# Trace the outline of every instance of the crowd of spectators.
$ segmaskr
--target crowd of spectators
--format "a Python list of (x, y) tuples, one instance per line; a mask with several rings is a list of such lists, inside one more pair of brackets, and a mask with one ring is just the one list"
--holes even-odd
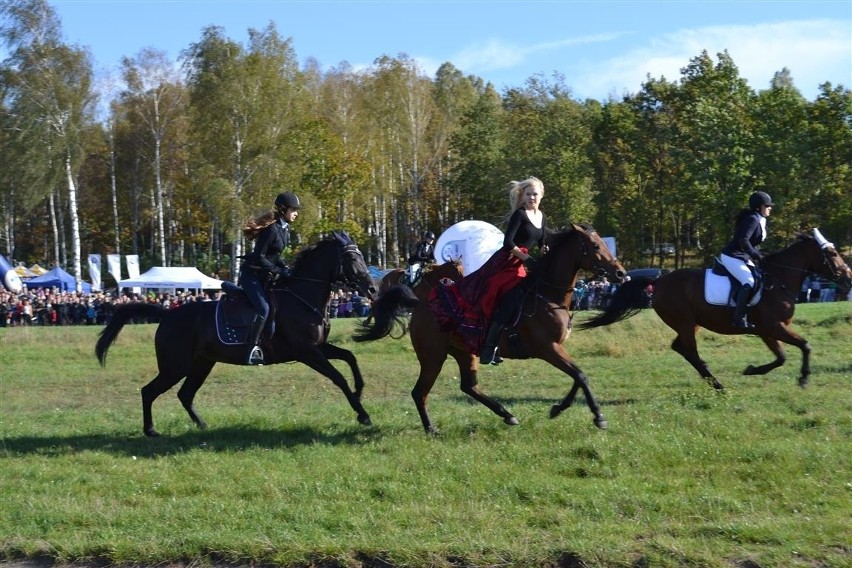
[(617, 290), (617, 285), (608, 281), (606, 277), (602, 277), (594, 280), (585, 280), (581, 279), (576, 282), (571, 304), (571, 309), (576, 310), (591, 310), (602, 309), (606, 307), (612, 294)]
[(23, 325), (103, 325), (107, 323), (116, 306), (124, 303), (141, 301), (160, 304), (168, 308), (174, 308), (184, 303), (199, 301), (211, 301), (217, 299), (222, 292), (197, 294), (191, 291), (179, 291), (175, 293), (141, 294), (126, 292), (119, 294), (112, 292), (95, 292), (89, 293), (66, 291), (61, 291), (57, 288), (37, 288), (30, 290), (25, 287), (21, 292), (14, 293), (0, 286), (0, 327)]
[(350, 292), (339, 289), (335, 292), (333, 292), (329, 306), (329, 318), (368, 317), (371, 307), (371, 302), (369, 298), (362, 296), (356, 291)]
[[(170, 310), (188, 302), (217, 300), (224, 293), (220, 291), (207, 291), (200, 293), (190, 291), (134, 293), (126, 290), (119, 294), (112, 292), (83, 293), (40, 288), (14, 293), (0, 286), (0, 327), (20, 325), (105, 325), (116, 306), (124, 303), (141, 301), (160, 304)], [(577, 280), (570, 309), (577, 310), (594, 310), (604, 308), (618, 287), (605, 278), (590, 280)], [(371, 307), (370, 299), (359, 295), (357, 291), (347, 291), (340, 289), (333, 293), (329, 306), (329, 318), (368, 317)], [(822, 280), (808, 277), (803, 284), (798, 301), (802, 303), (811, 302), (830, 302), (840, 300), (852, 299), (852, 294), (845, 290), (839, 290), (836, 284)], [(648, 307), (651, 303), (651, 290), (648, 294)]]
[[(223, 291), (208, 291), (198, 294), (193, 291), (176, 291), (172, 293), (136, 293), (125, 291), (120, 294), (113, 292), (96, 292), (90, 293), (61, 291), (57, 288), (48, 289), (40, 288), (13, 293), (0, 285), (0, 327), (23, 325), (105, 325), (116, 307), (121, 304), (140, 301), (159, 304), (168, 309), (172, 309), (189, 302), (214, 301), (221, 297)], [(368, 298), (360, 296), (357, 291), (352, 292), (341, 290), (333, 292), (329, 307), (329, 318), (365, 317), (369, 315), (371, 303)]]

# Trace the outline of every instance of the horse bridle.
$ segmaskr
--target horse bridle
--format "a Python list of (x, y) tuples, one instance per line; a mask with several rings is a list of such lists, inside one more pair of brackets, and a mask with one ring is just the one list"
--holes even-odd
[[(842, 266), (836, 267), (830, 262), (828, 255), (828, 247), (821, 249), (822, 263), (826, 268), (826, 272), (830, 274), (829, 279), (835, 282), (837, 282), (843, 278), (844, 272), (849, 270), (848, 265), (844, 262)], [(817, 274), (817, 270), (809, 270), (781, 264), (774, 262), (762, 262), (761, 265), (772, 266), (800, 272), (808, 274)]]
[(363, 254), (355, 243), (344, 245), (338, 259), (338, 274), (335, 281), (343, 282), (346, 286), (357, 288), (359, 283), (355, 277), (347, 275), (346, 272), (343, 261), (347, 255), (357, 255), (363, 259)]
[[(337, 282), (341, 282), (346, 285), (357, 289), (359, 282), (345, 273), (346, 272), (343, 261), (345, 256), (353, 254), (363, 257), (363, 255), (356, 244), (352, 243), (343, 246), (338, 257), (338, 266), (336, 274), (329, 283), (331, 285)], [(292, 295), (315, 313), (321, 314), (320, 309), (309, 302), (287, 286), (279, 289)], [(291, 280), (299, 280), (313, 282), (327, 282), (322, 279), (295, 276), (291, 276)]]
[[(596, 258), (592, 264), (597, 276), (602, 277), (607, 275), (608, 270), (598, 262)], [(581, 238), (580, 245), (580, 252), (582, 257), (588, 256), (591, 254), (585, 240)], [(544, 280), (541, 276), (537, 276), (537, 280), (541, 283), (550, 287), (559, 289), (561, 287), (551, 282)], [(584, 231), (583, 230), (584, 234), (589, 234)], [(617, 262), (617, 259), (612, 259), (616, 262)]]

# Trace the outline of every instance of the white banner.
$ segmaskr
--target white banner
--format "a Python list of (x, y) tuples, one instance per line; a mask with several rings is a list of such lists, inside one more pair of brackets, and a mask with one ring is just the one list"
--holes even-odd
[[(128, 274), (130, 279), (134, 279), (140, 277), (140, 272), (139, 259), (138, 255), (125, 255), (125, 259), (126, 261)], [(141, 293), (141, 287), (133, 287), (132, 290), (135, 293)]]
[(116, 282), (122, 281), (121, 270), (121, 255), (117, 254), (107, 254), (108, 270), (111, 275), (112, 275)]
[(129, 278), (137, 278), (140, 276), (140, 272), (139, 259), (138, 255), (125, 255), (127, 270)]
[(101, 282), (101, 255), (97, 254), (89, 254), (88, 259), (89, 274), (92, 285), (92, 291), (102, 291)]

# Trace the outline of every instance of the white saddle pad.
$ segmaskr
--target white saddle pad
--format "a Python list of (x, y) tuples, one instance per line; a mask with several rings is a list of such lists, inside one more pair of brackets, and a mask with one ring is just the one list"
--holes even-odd
[[(730, 297), (731, 289), (730, 277), (714, 274), (711, 269), (705, 269), (705, 299), (710, 305), (735, 306), (735, 301)], [(762, 295), (762, 286), (760, 286), (748, 305), (752, 306), (758, 303)]]

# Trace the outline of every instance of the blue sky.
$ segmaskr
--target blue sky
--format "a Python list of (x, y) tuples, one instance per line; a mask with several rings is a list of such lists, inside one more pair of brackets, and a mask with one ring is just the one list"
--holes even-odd
[(182, 50), (200, 39), (202, 29), (210, 24), (222, 27), (227, 37), (245, 45), (248, 28), (262, 29), (272, 20), (283, 38), (290, 38), (300, 64), (313, 57), (325, 69), (347, 62), (357, 69), (370, 65), (377, 57), (405, 54), (418, 61), (423, 72), (431, 76), (440, 64), (449, 61), (463, 72), (491, 81), (500, 92), (507, 87), (522, 87), (529, 77), (540, 74), (548, 78), (555, 72), (562, 74), (576, 98), (606, 99), (637, 91), (648, 74), (674, 81), (691, 58), (706, 50), (713, 57), (726, 48), (749, 85), (758, 91), (767, 87), (774, 73), (787, 66), (800, 92), (811, 101), (817, 96), (819, 84), (826, 81), (852, 88), (852, 0), (751, 1), (747, 0), (683, 1), (573, 0), (480, 1), (166, 0), (47, 0), (58, 12), (66, 41), (90, 48), (98, 69), (116, 69), (122, 56), (134, 57), (145, 47), (154, 47), (176, 60)]

